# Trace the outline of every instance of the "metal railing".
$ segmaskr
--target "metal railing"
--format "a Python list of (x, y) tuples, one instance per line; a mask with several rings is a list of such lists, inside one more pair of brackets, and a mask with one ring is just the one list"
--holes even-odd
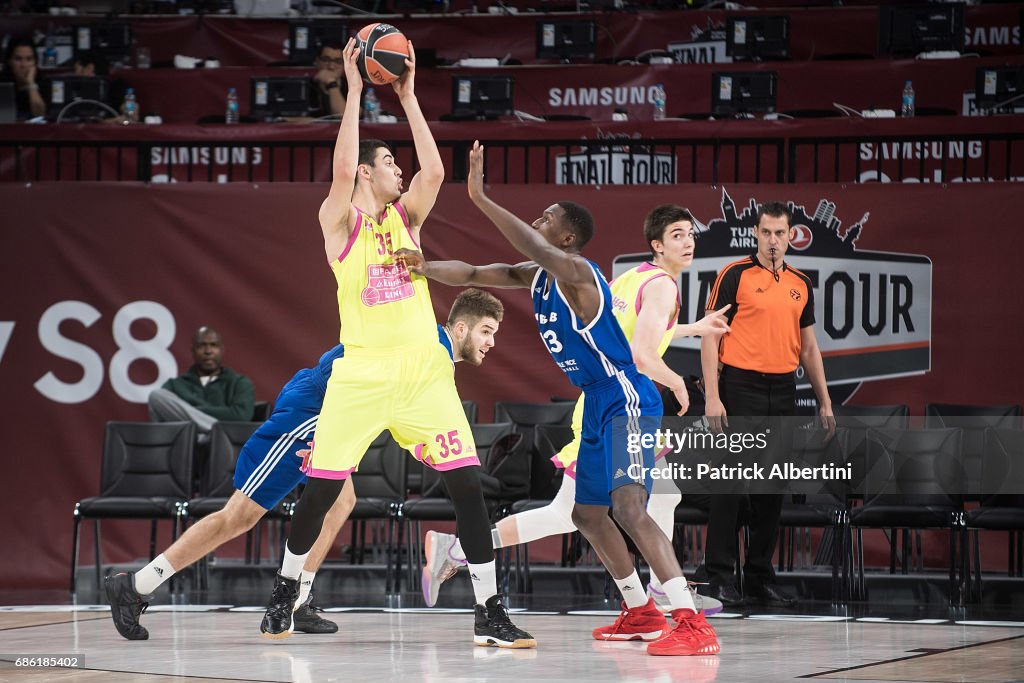
[[(487, 140), (486, 177), (490, 183), (595, 185), (600, 184), (840, 183), (919, 181), (930, 182), (1024, 181), (1024, 133), (979, 133), (929, 136), (881, 136), (734, 138)], [(334, 140), (269, 140), (256, 138), (226, 141), (194, 140), (0, 140), (0, 182), (85, 181), (262, 182), (327, 182), (329, 178)], [(439, 140), (438, 144), (451, 181), (460, 182), (466, 179), (468, 141)], [(391, 141), (398, 162), (408, 176), (418, 168), (414, 147), (410, 140)]]

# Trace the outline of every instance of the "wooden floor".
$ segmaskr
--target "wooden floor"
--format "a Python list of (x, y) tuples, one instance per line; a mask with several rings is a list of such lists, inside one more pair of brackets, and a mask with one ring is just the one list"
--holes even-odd
[[(341, 632), (329, 636), (297, 634), (283, 641), (266, 641), (258, 633), (262, 607), (156, 605), (142, 617), (152, 636), (149, 641), (129, 642), (118, 636), (104, 606), (25, 606), (0, 608), (0, 681), (110, 681), (115, 683), (164, 682), (171, 680), (296, 682), (405, 680), (444, 683), (487, 680), (494, 683), (536, 681), (757, 681), (826, 680), (996, 683), (1024, 680), (1024, 620), (995, 626), (926, 619), (903, 622), (830, 616), (761, 615), (745, 617), (727, 614), (711, 618), (722, 643), (722, 654), (715, 657), (650, 657), (641, 643), (602, 643), (590, 639), (591, 628), (614, 620), (613, 611), (514, 612), (514, 621), (538, 638), (537, 650), (500, 650), (472, 646), (472, 614), (467, 610), (339, 608), (324, 614), (341, 625)], [(82, 668), (16, 668), (12, 662), (17, 655), (63, 655), (80, 656)]]

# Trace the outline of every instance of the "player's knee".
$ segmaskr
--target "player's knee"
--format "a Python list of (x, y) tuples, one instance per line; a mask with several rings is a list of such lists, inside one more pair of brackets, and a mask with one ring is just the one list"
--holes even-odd
[(594, 527), (600, 520), (600, 516), (606, 515), (606, 511), (596, 512), (582, 508), (578, 506), (574, 506), (570, 516), (573, 523), (576, 528), (585, 533)]
[(612, 513), (615, 520), (620, 526), (628, 532), (637, 529), (647, 515), (646, 509), (640, 501), (631, 497), (620, 503), (618, 502), (614, 505)]

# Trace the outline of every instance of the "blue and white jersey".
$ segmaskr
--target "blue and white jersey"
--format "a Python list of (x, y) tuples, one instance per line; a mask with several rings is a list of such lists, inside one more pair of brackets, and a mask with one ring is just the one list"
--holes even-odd
[(615, 376), (622, 371), (635, 370), (630, 346), (613, 313), (611, 292), (607, 283), (596, 264), (589, 261), (601, 298), (597, 316), (583, 328), (561, 292), (554, 277), (541, 268), (538, 269), (532, 285), (533, 304), (540, 335), (555, 361), (575, 386), (582, 388)]
[(335, 360), (344, 356), (344, 345), (338, 344), (321, 356), (316, 366), (310, 369), (310, 377), (321, 390), (321, 394), (325, 393), (327, 384), (332, 372), (332, 365)]

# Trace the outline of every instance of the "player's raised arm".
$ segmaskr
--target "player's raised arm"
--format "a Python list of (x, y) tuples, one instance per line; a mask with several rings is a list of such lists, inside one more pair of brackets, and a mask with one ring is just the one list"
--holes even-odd
[(350, 211), (358, 164), (360, 101), (362, 81), (357, 64), (359, 50), (354, 39), (350, 39), (343, 50), (344, 67), (348, 88), (348, 95), (335, 147), (332, 164), (332, 183), (328, 196), (321, 205), (319, 217), (325, 240), (325, 249), (329, 257), (334, 257), (340, 252), (350, 233)]
[(416, 155), (421, 169), (413, 176), (408, 191), (401, 197), (400, 202), (409, 217), (411, 230), (417, 239), (422, 225), (434, 205), (445, 175), (444, 166), (435, 141), (420, 107), (414, 91), (415, 71), (415, 53), (412, 41), (408, 41), (409, 57), (406, 61), (406, 72), (392, 84), (402, 106), (412, 133)]
[(468, 183), (469, 196), (476, 205), (495, 225), (518, 251), (554, 276), (560, 283), (589, 285), (593, 283), (594, 274), (589, 264), (577, 254), (566, 252), (549, 243), (529, 225), (488, 197), (484, 191), (483, 174), (484, 147), (476, 140), (469, 154), (470, 164)]
[(395, 259), (404, 261), (409, 271), (451, 286), (462, 286), (471, 285), (500, 288), (530, 288), (538, 266), (531, 262), (525, 262), (514, 265), (497, 263), (484, 266), (476, 266), (460, 261), (427, 261), (421, 252), (407, 249), (398, 249), (394, 255)]

